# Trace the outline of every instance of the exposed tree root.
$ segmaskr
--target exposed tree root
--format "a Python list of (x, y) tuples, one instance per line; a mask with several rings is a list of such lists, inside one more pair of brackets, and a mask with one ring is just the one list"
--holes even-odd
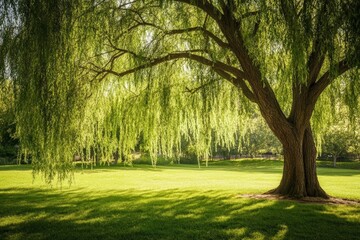
[(238, 197), (245, 198), (257, 199), (278, 200), (287, 200), (299, 202), (303, 203), (322, 204), (347, 205), (360, 205), (360, 200), (354, 200), (338, 198), (330, 197), (326, 199), (325, 198), (317, 197), (313, 197), (293, 198), (288, 196), (273, 194), (266, 193), (264, 194), (246, 194), (238, 195)]

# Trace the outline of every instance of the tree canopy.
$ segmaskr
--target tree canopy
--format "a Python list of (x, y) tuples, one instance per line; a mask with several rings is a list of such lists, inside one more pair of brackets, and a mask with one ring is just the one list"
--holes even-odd
[[(351, 111), (351, 117), (355, 118), (359, 109), (360, 2), (356, 0), (330, 0), (326, 1), (294, 0), (182, 0), (162, 1), (101, 0), (97, 1), (47, 0), (1, 0), (0, 5), (0, 70), (2, 78), (14, 81), (15, 88), (17, 133), (23, 149), (31, 152), (35, 171), (41, 171), (49, 182), (56, 176), (61, 180), (68, 175), (74, 153), (96, 149), (97, 154), (106, 162), (115, 150), (125, 154), (132, 151), (141, 139), (141, 148), (149, 152), (155, 161), (157, 154), (176, 156), (181, 150), (181, 138), (194, 142), (199, 157), (207, 158), (215, 145), (232, 146), (237, 138), (244, 137), (251, 124), (251, 117), (258, 110), (284, 147), (285, 160), (284, 173), (291, 172), (290, 162), (303, 161), (300, 172), (292, 173), (295, 179), (314, 171), (313, 160), (308, 165), (308, 156), (316, 154), (312, 131), (319, 140), (324, 123), (331, 120), (331, 115), (338, 104), (345, 103)], [(283, 183), (285, 189), (294, 193), (302, 190)], [(303, 184), (302, 189), (315, 184), (315, 179)]]

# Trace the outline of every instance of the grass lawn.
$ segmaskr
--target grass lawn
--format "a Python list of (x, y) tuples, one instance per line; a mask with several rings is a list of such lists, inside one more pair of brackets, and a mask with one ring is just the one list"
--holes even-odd
[[(261, 193), (277, 186), (281, 177), (282, 165), (281, 161), (261, 160), (243, 160), (212, 163), (208, 168), (198, 169), (196, 165), (162, 166), (155, 168), (146, 165), (102, 167), (92, 170), (76, 170), (75, 181), (70, 187), (65, 183), (61, 190), (56, 186), (50, 187), (44, 184), (39, 176), (33, 183), (31, 168), (24, 166), (0, 166), (0, 239), (360, 239), (360, 205), (325, 205), (272, 200), (240, 198), (238, 194)], [(355, 169), (318, 168), (320, 183), (331, 196), (360, 200), (360, 171)]]

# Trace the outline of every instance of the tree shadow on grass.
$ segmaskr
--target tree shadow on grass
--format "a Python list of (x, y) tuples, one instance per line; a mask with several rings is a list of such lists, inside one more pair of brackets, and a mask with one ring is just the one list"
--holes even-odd
[[(133, 166), (115, 165), (109, 165), (96, 166), (92, 168), (88, 166), (83, 168), (78, 166), (76, 166), (74, 170), (81, 173), (89, 174), (101, 172), (122, 171), (142, 171), (161, 172), (165, 170), (172, 169), (178, 170), (179, 169), (186, 171), (221, 171), (244, 172), (270, 174), (282, 174), (283, 162), (278, 160), (256, 159), (252, 159), (250, 160), (243, 160), (239, 161), (235, 160), (214, 162), (210, 163), (208, 167), (203, 166), (199, 169), (197, 165), (184, 164), (152, 167), (151, 165), (135, 164)], [(351, 176), (360, 175), (360, 171), (356, 169), (327, 168), (321, 167), (317, 167), (319, 175), (330, 176)], [(21, 171), (23, 170), (27, 171), (32, 169), (31, 165), (9, 165), (5, 166), (0, 166), (0, 171), (12, 171), (17, 170)]]
[(76, 189), (69, 191), (60, 191), (6, 188), (0, 191), (0, 239), (356, 239), (359, 235), (359, 218), (350, 217), (360, 215), (360, 207), (349, 207), (345, 210), (338, 206), (302, 204), (297, 202), (285, 201), (247, 199), (239, 198), (214, 191), (199, 192), (176, 189), (163, 191), (144, 191), (132, 189), (124, 191), (112, 191), (87, 192), (81, 189)]
[(329, 168), (317, 167), (317, 170), (319, 175), (330, 176), (335, 176), (333, 177), (340, 176), (353, 176), (360, 175), (360, 171), (355, 169), (339, 169)]

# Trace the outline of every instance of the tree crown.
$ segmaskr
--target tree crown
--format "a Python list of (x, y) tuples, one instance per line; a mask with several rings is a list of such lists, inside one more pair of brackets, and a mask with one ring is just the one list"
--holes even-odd
[(68, 175), (73, 154), (94, 149), (105, 160), (111, 158), (112, 152), (119, 151), (126, 154), (132, 151), (141, 139), (143, 149), (150, 152), (154, 158), (159, 154), (174, 156), (181, 151), (181, 138), (194, 142), (199, 156), (207, 157), (215, 145), (233, 146), (235, 137), (244, 136), (254, 114), (259, 114), (253, 107), (257, 104), (262, 115), (272, 115), (265, 120), (296, 127), (297, 122), (310, 120), (317, 133), (321, 134), (322, 125), (329, 117), (340, 100), (349, 106), (354, 117), (359, 107), (359, 60), (360, 50), (359, 1), (351, 0), (310, 1), (306, 0), (289, 1), (275, 0), (271, 1), (219, 0), (130, 1), (126, 0), (80, 1), (2, 0), (0, 4), (1, 13), (0, 20), (0, 70), (2, 78), (11, 79), (15, 83), (17, 133), (20, 137), (23, 149), (30, 150), (34, 161), (35, 170), (43, 171), (50, 182), (56, 173), (60, 180)]

